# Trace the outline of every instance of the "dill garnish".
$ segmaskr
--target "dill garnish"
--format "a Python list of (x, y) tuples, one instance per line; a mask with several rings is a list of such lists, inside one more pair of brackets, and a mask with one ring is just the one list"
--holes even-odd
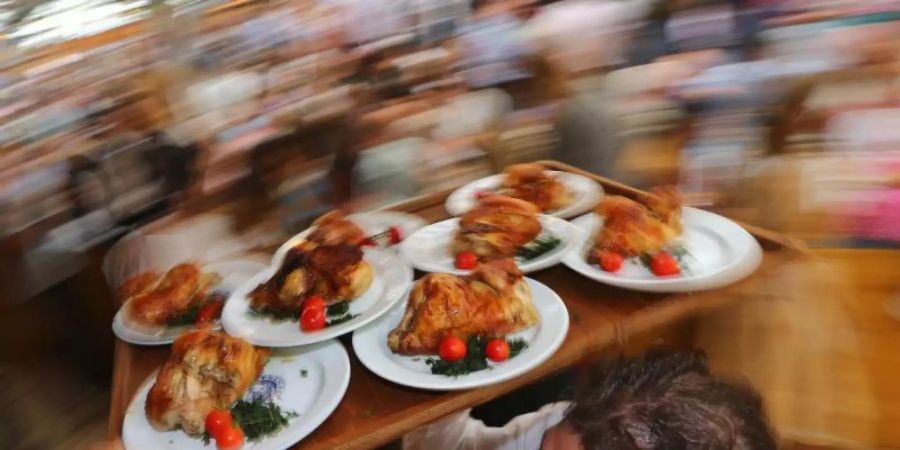
[(257, 441), (266, 436), (273, 434), (282, 428), (286, 427), (289, 419), (299, 415), (294, 412), (285, 412), (277, 405), (270, 401), (265, 400), (257, 398), (249, 402), (242, 400), (238, 401), (231, 409), (233, 419), (238, 424), (248, 440), (253, 441)]
[(560, 239), (550, 234), (549, 234), (539, 236), (534, 240), (519, 248), (516, 253), (516, 257), (528, 261), (532, 260), (558, 247), (561, 243)]
[[(488, 340), (480, 336), (470, 336), (467, 342), (467, 349), (466, 356), (461, 360), (453, 362), (445, 361), (439, 358), (427, 358), (425, 361), (430, 367), (432, 374), (444, 375), (449, 376), (456, 377), (481, 370), (490, 369), (485, 352), (486, 345)], [(510, 350), (509, 359), (515, 357), (523, 350), (528, 347), (528, 343), (523, 339), (517, 339), (507, 340)]]

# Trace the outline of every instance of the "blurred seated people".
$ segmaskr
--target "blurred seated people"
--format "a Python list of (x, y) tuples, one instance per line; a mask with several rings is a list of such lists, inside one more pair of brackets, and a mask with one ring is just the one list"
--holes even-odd
[(536, 412), (519, 416), (500, 428), (488, 427), (470, 417), (468, 410), (405, 435), (403, 445), (404, 450), (436, 449), (497, 450), (531, 449), (554, 450), (665, 450), (677, 449), (695, 450), (773, 450), (777, 447), (760, 398), (752, 389), (711, 375), (705, 355), (700, 351), (663, 354), (650, 354), (640, 358), (603, 364), (589, 371), (586, 381), (576, 392), (574, 402), (561, 402), (547, 405)]
[(460, 72), (470, 87), (474, 89), (496, 86), (528, 78), (533, 76), (525, 65), (525, 58), (529, 52), (528, 42), (522, 34), (523, 22), (514, 14), (519, 1), (509, 0), (477, 0), (472, 3), (473, 12), (468, 22), (459, 29), (455, 45), (460, 61)]
[(524, 30), (532, 46), (554, 75), (552, 79), (561, 85), (567, 96), (563, 103), (557, 125), (561, 145), (553, 158), (591, 172), (606, 176), (613, 176), (613, 168), (623, 145), (619, 124), (610, 109), (611, 93), (605, 88), (604, 73), (624, 63), (626, 45), (630, 42), (630, 33), (639, 26), (640, 20), (648, 10), (646, 2), (637, 0), (629, 2), (598, 0), (566, 0), (546, 6), (530, 19)]

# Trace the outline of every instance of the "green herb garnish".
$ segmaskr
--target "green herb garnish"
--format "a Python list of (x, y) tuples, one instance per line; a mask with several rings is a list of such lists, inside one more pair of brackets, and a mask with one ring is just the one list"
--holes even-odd
[(519, 248), (516, 253), (516, 257), (528, 261), (532, 260), (546, 253), (551, 251), (560, 245), (563, 242), (558, 238), (550, 234), (545, 234)]
[(335, 303), (327, 307), (326, 312), (326, 327), (337, 325), (349, 321), (358, 316), (350, 313), (350, 306), (349, 301), (340, 301), (342, 302)]
[(282, 310), (278, 311), (271, 311), (257, 310), (250, 307), (247, 312), (247, 315), (252, 318), (260, 318), (269, 319), (275, 322), (296, 321), (299, 319), (299, 312), (287, 311)]
[(231, 409), (232, 416), (234, 420), (240, 427), (249, 441), (257, 441), (266, 436), (273, 434), (282, 428), (286, 427), (289, 419), (299, 415), (293, 412), (285, 412), (277, 405), (272, 402), (257, 398), (250, 402), (242, 400), (238, 401)]
[(523, 339), (519, 338), (517, 339), (507, 340), (510, 350), (509, 358), (513, 358), (526, 349), (530, 345)]
[[(461, 360), (454, 362), (445, 361), (439, 358), (427, 358), (425, 361), (430, 367), (432, 374), (444, 375), (455, 377), (490, 368), (485, 354), (485, 350), (488, 340), (480, 336), (470, 336), (467, 342), (467, 349), (466, 356)], [(510, 359), (518, 355), (523, 350), (528, 347), (528, 343), (523, 339), (506, 340), (510, 348)]]
[(167, 322), (167, 326), (173, 327), (177, 326), (190, 325), (195, 323), (198, 315), (204, 303), (199, 303), (192, 306), (188, 311), (183, 314), (172, 319)]

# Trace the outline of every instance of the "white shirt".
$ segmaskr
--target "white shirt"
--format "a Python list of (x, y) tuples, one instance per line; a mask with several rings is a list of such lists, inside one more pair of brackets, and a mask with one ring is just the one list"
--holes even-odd
[(562, 421), (569, 406), (569, 402), (559, 402), (546, 405), (537, 411), (516, 417), (503, 427), (488, 427), (481, 421), (471, 418), (469, 409), (418, 429), (403, 437), (403, 450), (539, 450), (543, 436), (547, 430)]

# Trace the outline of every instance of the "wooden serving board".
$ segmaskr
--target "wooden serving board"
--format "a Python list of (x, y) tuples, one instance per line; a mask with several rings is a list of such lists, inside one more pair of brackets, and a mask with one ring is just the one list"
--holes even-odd
[[(315, 431), (293, 448), (300, 450), (342, 450), (375, 448), (399, 438), (409, 431), (452, 413), (481, 404), (506, 393), (556, 374), (578, 363), (599, 358), (606, 352), (624, 349), (632, 340), (722, 306), (748, 298), (763, 283), (767, 283), (783, 264), (807, 252), (802, 243), (764, 229), (742, 224), (758, 240), (765, 252), (761, 267), (751, 276), (726, 288), (690, 294), (657, 294), (629, 291), (601, 284), (579, 275), (562, 265), (528, 275), (553, 288), (566, 303), (571, 321), (568, 336), (558, 352), (537, 368), (515, 379), (491, 386), (467, 391), (444, 393), (417, 390), (393, 384), (369, 372), (357, 359), (350, 344), (350, 334), (340, 339), (351, 356), (351, 379), (347, 393), (333, 414)], [(110, 427), (111, 436), (119, 436), (125, 410), (140, 384), (168, 357), (170, 347), (139, 347), (117, 340), (116, 344)], [(388, 208), (420, 215), (431, 223), (449, 217), (443, 206), (450, 191), (416, 198)], [(608, 194), (623, 195), (638, 199), (648, 193), (554, 161), (540, 161), (546, 168), (581, 174), (597, 181)]]

